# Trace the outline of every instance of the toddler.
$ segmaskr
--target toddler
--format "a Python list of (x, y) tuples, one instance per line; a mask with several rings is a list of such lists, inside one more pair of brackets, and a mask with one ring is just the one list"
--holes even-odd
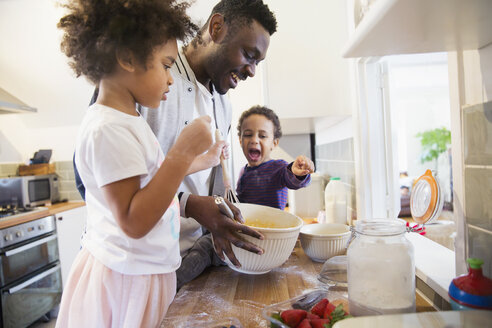
[(69, 12), (57, 24), (63, 31), (62, 51), (72, 60), (70, 64), (78, 76), (83, 75), (100, 88), (96, 103), (89, 108), (80, 126), (76, 144), (75, 161), (86, 190), (86, 201), (88, 212), (86, 233), (82, 241), (82, 248), (75, 259), (63, 293), (56, 327), (158, 327), (176, 293), (175, 270), (180, 266), (179, 239), (179, 204), (175, 194), (193, 160), (211, 147), (210, 116), (199, 117), (185, 128), (165, 158), (155, 136), (136, 108), (137, 103), (150, 108), (158, 108), (173, 81), (169, 71), (177, 56), (177, 40), (192, 36), (197, 30), (186, 14), (187, 4), (173, 0), (77, 0), (65, 5)]
[(274, 111), (265, 107), (255, 106), (242, 113), (237, 128), (241, 146), (248, 163), (242, 170), (237, 186), (237, 194), (241, 203), (251, 203), (269, 206), (283, 210), (287, 202), (288, 189), (297, 189), (308, 186), (310, 182), (310, 173), (314, 173), (314, 163), (305, 156), (298, 156), (295, 161), (290, 164), (281, 159), (275, 160), (270, 158), (271, 151), (276, 147), (282, 134), (279, 120)]

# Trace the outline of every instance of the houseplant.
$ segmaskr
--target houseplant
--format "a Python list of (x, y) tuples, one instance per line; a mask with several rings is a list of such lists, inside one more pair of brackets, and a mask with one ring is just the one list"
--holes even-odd
[(443, 127), (441, 128), (437, 128), (419, 133), (415, 136), (420, 139), (420, 141), (422, 148), (422, 152), (420, 158), (422, 163), (433, 161), (435, 162), (435, 168), (437, 172), (437, 160), (440, 155), (444, 152), (448, 150), (448, 147), (451, 143), (451, 132), (447, 128)]

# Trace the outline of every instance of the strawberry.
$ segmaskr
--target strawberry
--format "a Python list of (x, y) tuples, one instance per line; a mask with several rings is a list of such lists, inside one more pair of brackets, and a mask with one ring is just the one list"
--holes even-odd
[(327, 304), (329, 303), (328, 299), (324, 298), (316, 304), (311, 310), (311, 313), (320, 316), (318, 317), (323, 317), (324, 313), (324, 309), (325, 309)]
[(320, 319), (320, 316), (317, 315), (312, 313), (307, 313), (307, 314), (306, 318), (310, 320), (315, 319)]
[(312, 320), (311, 321), (311, 327), (314, 328), (325, 328), (325, 323), (329, 328), (330, 320), (328, 319), (314, 319)]
[(290, 327), (297, 327), (297, 326), (302, 320), (306, 318), (307, 314), (306, 310), (293, 309), (292, 310), (288, 310), (282, 311), (281, 316), (281, 318), (285, 324), (286, 324)]
[(335, 309), (336, 308), (334, 304), (330, 303), (328, 303), (325, 308), (324, 311), (323, 316), (321, 316), (325, 319), (330, 319), (330, 316), (331, 314)]
[(310, 320), (306, 318), (307, 319), (302, 320), (300, 324), (296, 327), (299, 328), (312, 328), (311, 323), (310, 325)]

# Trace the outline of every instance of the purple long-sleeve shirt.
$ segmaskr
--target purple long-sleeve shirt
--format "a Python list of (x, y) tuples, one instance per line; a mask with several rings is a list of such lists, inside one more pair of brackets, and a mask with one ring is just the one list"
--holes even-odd
[(245, 166), (238, 182), (236, 192), (241, 203), (250, 203), (274, 207), (283, 210), (287, 204), (288, 189), (297, 189), (308, 186), (310, 182), (310, 175), (299, 177), (293, 174), (290, 168), (293, 163), (290, 164), (283, 160), (271, 160), (254, 167)]

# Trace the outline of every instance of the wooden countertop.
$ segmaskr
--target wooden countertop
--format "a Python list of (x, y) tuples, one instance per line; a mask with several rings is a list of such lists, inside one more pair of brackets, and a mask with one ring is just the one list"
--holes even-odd
[[(238, 273), (226, 266), (209, 268), (199, 277), (181, 288), (168, 310), (166, 318), (160, 327), (180, 327), (176, 322), (186, 322), (201, 316), (219, 320), (229, 317), (236, 317), (245, 328), (268, 327), (268, 322), (262, 318), (261, 312), (265, 306), (284, 301), (300, 295), (308, 290), (321, 286), (316, 277), (321, 270), (323, 263), (314, 262), (307, 257), (298, 243), (290, 257), (282, 266), (262, 275), (250, 275)], [(433, 307), (417, 294), (417, 312), (433, 311)]]
[(49, 214), (52, 215), (69, 210), (80, 207), (85, 206), (85, 202), (81, 201), (70, 201), (68, 202), (62, 202), (47, 206), (49, 210)]
[(39, 211), (28, 212), (22, 215), (11, 218), (7, 217), (0, 220), (0, 229), (9, 227), (23, 223), (31, 221), (44, 217), (80, 207), (85, 206), (85, 202), (81, 201), (73, 201), (69, 202), (63, 202), (51, 205), (43, 206), (41, 210)]

